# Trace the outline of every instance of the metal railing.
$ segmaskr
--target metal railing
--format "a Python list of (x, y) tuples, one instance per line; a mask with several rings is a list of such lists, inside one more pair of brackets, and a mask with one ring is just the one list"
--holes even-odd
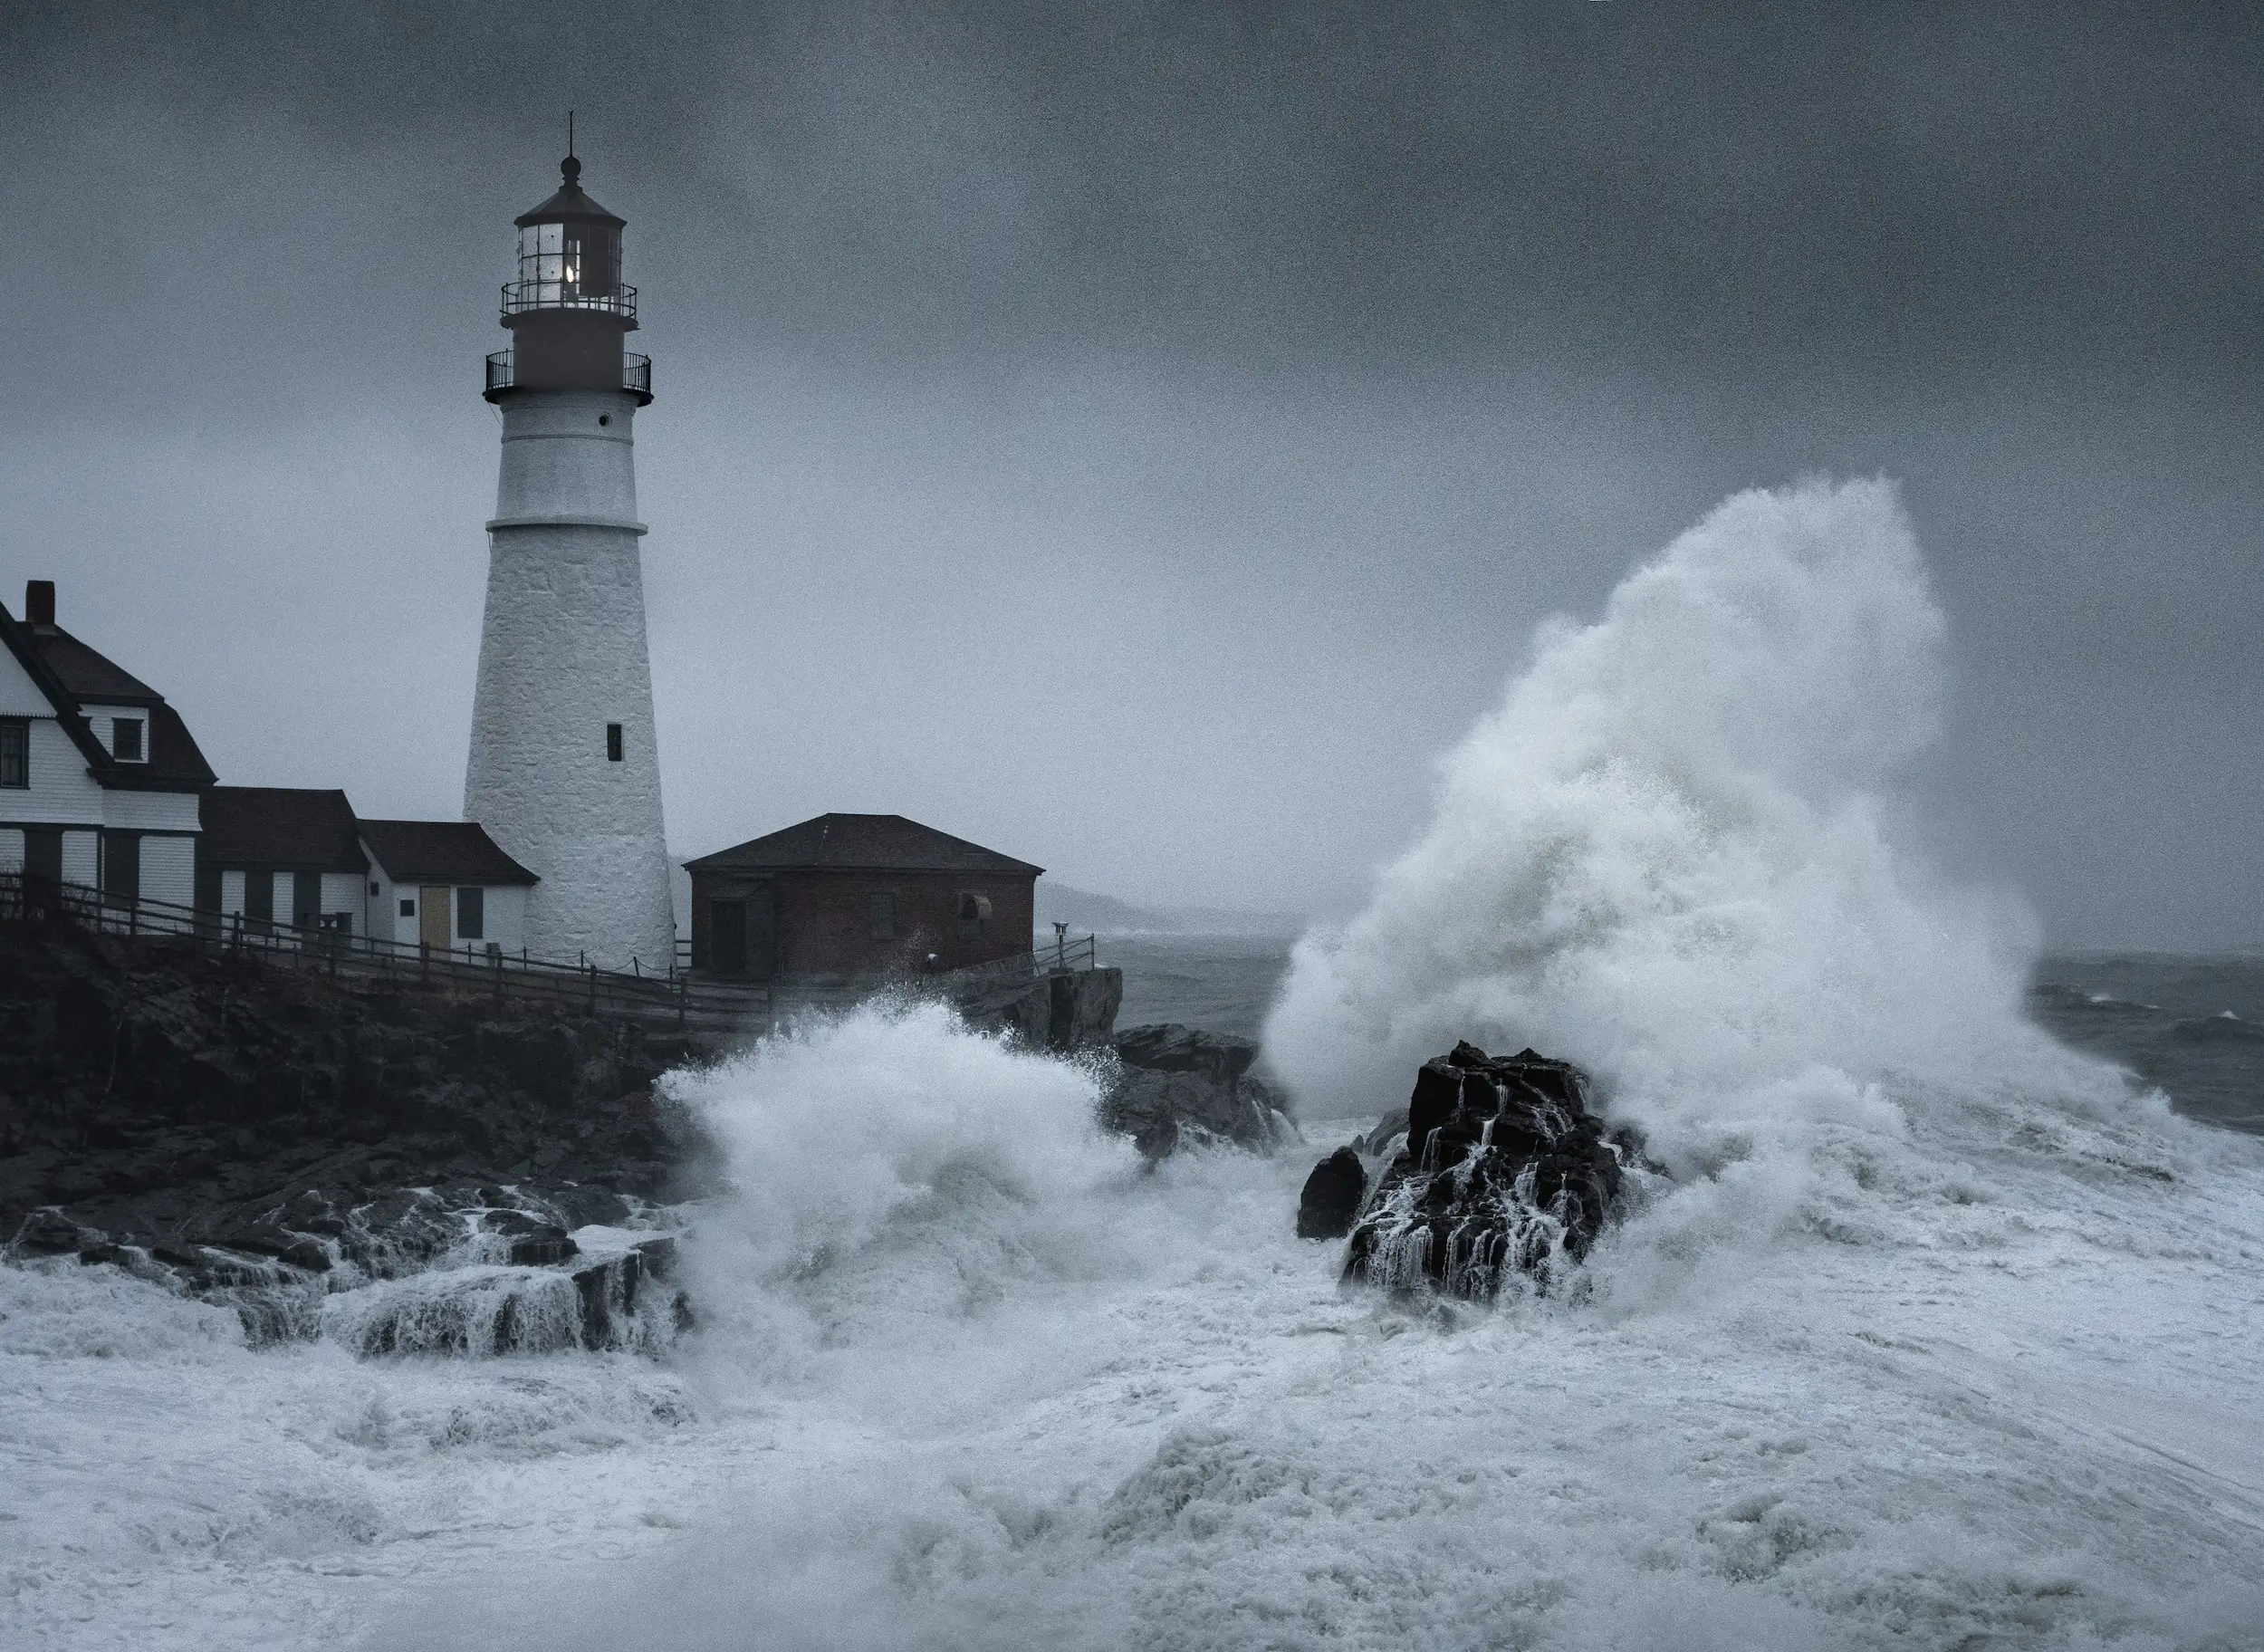
[[(622, 358), (620, 388), (638, 396), (648, 405), (652, 399), (652, 363), (650, 356), (625, 351)], [(484, 395), (491, 399), (497, 393), (517, 388), (513, 351), (507, 349), (485, 356)]]
[(674, 1020), (676, 1025), (768, 1023), (774, 1008), (765, 984), (696, 981), (671, 964), (648, 970), (635, 958), (629, 971), (606, 970), (584, 959), (573, 963), (536, 957), (476, 940), (448, 946), (398, 942), (354, 933), (317, 914), (312, 923), (214, 911), (153, 899), (129, 899), (83, 886), (17, 872), (0, 872), (0, 921), (63, 921), (101, 934), (167, 941), (341, 979), (542, 1003), (590, 1014), (619, 1013)]
[(637, 315), (637, 288), (624, 283), (609, 293), (584, 293), (576, 283), (559, 281), (519, 280), (502, 284), (502, 314), (506, 317), (533, 311), (551, 310), (593, 311), (614, 314), (634, 321)]
[(950, 973), (964, 975), (1029, 975), (1084, 972), (1097, 967), (1097, 936), (1089, 935), (1081, 938), (1062, 937), (1052, 944), (1024, 954), (961, 968)]

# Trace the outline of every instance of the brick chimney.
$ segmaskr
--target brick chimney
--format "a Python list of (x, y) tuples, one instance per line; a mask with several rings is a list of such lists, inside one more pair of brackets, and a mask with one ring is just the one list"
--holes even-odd
[(24, 604), (24, 620), (28, 625), (53, 627), (56, 622), (55, 583), (49, 580), (33, 580), (27, 581)]

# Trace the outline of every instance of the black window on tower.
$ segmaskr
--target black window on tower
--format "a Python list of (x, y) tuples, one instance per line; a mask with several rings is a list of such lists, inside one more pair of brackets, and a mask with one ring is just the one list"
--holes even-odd
[(619, 723), (609, 723), (606, 726), (606, 748), (608, 761), (616, 763), (623, 761), (623, 725)]
[(28, 788), (29, 719), (22, 717), (0, 717), (0, 787), (20, 789)]

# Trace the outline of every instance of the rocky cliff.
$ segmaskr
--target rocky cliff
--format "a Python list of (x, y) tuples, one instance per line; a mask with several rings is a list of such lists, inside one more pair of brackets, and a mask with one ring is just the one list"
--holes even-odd
[(669, 1067), (704, 1053), (696, 1044), (618, 1021), (584, 1020), (545, 1008), (344, 984), (164, 940), (121, 941), (62, 926), (0, 927), (0, 1244), (43, 1205), (115, 1236), (172, 1241), (216, 1235), (310, 1191), (335, 1203), (398, 1187), (516, 1185), (573, 1201), (594, 1195), (657, 1198), (678, 1192), (700, 1157), (692, 1121), (652, 1096), (652, 1081)]

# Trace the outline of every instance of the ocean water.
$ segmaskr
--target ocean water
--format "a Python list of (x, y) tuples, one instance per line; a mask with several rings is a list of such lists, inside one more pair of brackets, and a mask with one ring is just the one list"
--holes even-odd
[[(868, 1005), (674, 1081), (724, 1143), (734, 1191), (681, 1215), (698, 1326), (664, 1356), (356, 1359), (328, 1343), (252, 1352), (228, 1315), (77, 1263), (0, 1269), (0, 1646), (72, 1647), (2253, 1648), (2264, 1644), (2264, 1141), (2241, 1128), (2240, 965), (2037, 958), (2018, 902), (1949, 883), (1897, 845), (1901, 774), (1939, 714), (1943, 624), (1892, 493), (1863, 485), (1741, 495), (1631, 576), (1598, 620), (1538, 636), (1493, 713), (1442, 761), (1438, 813), (1350, 922), (1278, 947), (1127, 937), (1128, 1016), (1264, 1030), (1269, 1061), (1296, 1090), (1311, 1152), (1186, 1154), (1153, 1171), (1091, 1127), (1092, 1072), (969, 1033), (932, 1005)], [(1404, 1097), (1412, 1061), (1454, 1034), (1559, 1052), (1588, 1065), (1663, 1172), (1564, 1292), (1472, 1312), (1338, 1290), (1338, 1247), (1292, 1237), (1294, 1196), (1312, 1157)]]

